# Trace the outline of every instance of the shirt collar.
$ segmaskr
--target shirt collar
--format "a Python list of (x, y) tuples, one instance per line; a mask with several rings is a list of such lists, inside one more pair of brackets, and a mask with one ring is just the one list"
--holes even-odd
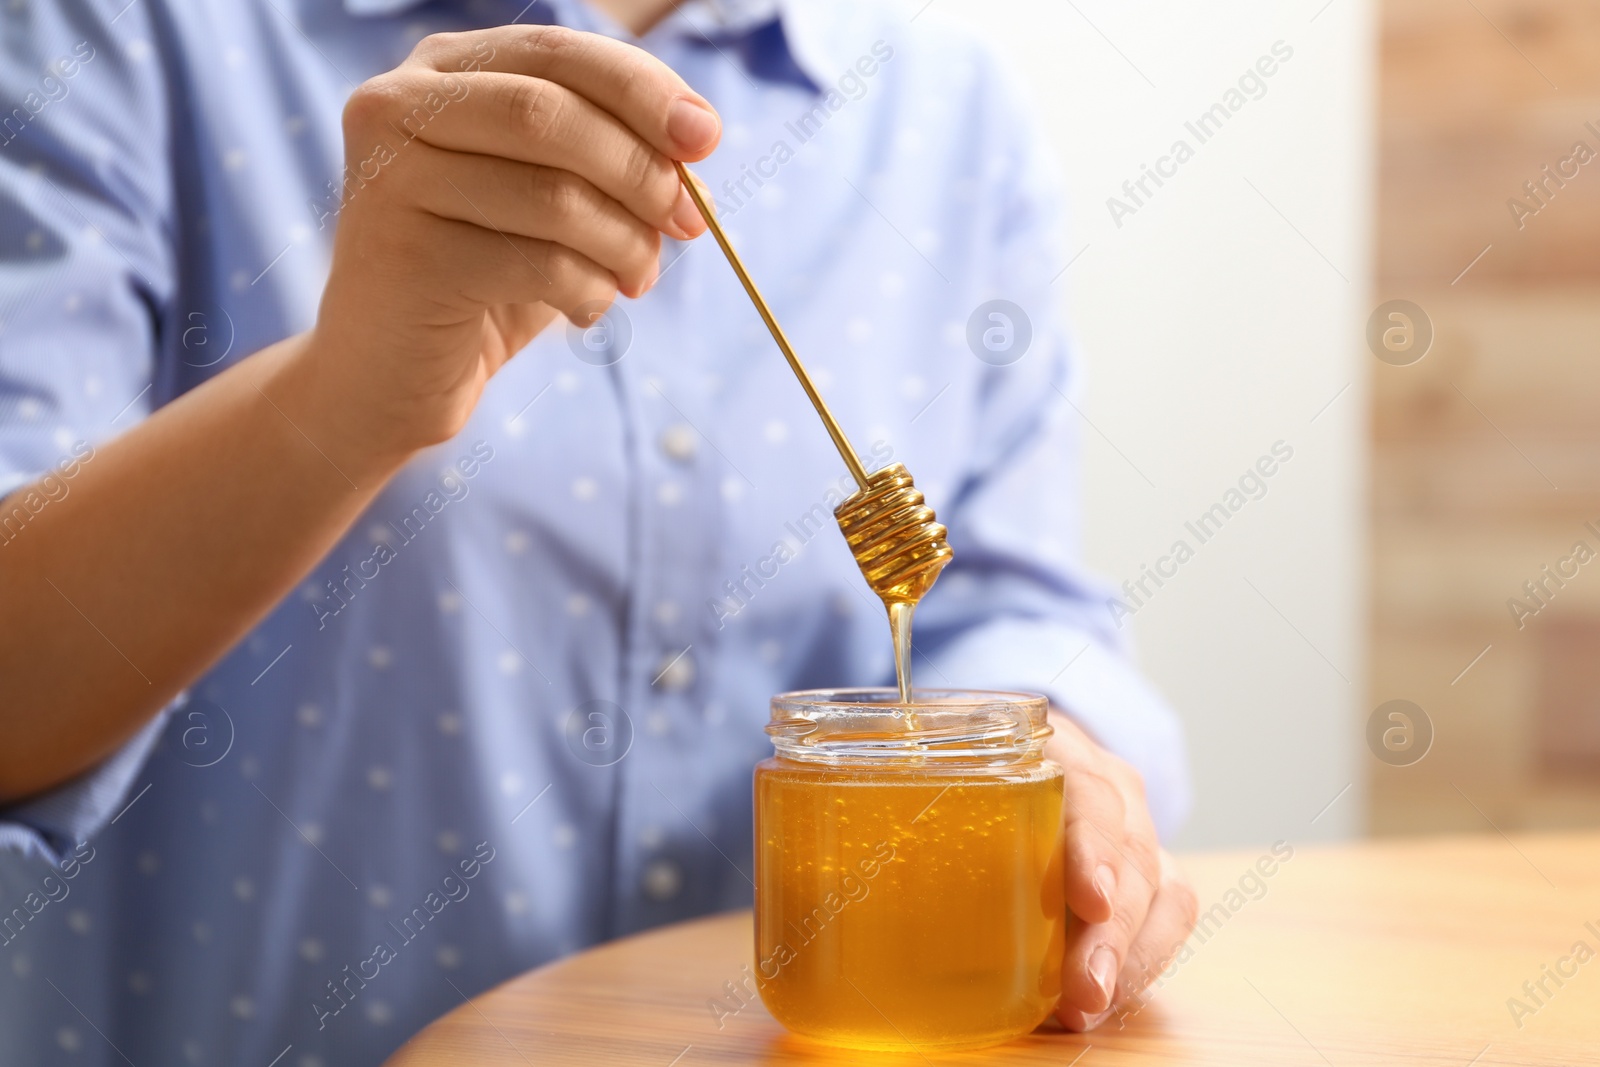
[[(670, 34), (695, 40), (727, 41), (745, 36), (777, 19), (781, 21), (792, 61), (817, 87), (830, 84), (850, 59), (834, 55), (829, 12), (835, 5), (817, 0), (795, 3), (784, 0), (684, 0), (645, 39)], [(582, 0), (535, 0), (557, 23), (628, 40), (629, 34)], [(395, 16), (420, 6), (428, 0), (341, 0), (347, 13), (358, 18)]]

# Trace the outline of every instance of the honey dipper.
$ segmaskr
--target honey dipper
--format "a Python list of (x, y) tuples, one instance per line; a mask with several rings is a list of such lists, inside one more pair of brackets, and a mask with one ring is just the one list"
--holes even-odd
[(900, 703), (912, 704), (910, 660), (911, 622), (915, 606), (953, 556), (945, 531), (903, 464), (896, 463), (869, 474), (821, 396), (723, 230), (712, 207), (685, 165), (675, 161), (680, 179), (816, 411), (859, 488), (833, 511), (837, 522), (868, 585), (884, 601), (893, 633)]

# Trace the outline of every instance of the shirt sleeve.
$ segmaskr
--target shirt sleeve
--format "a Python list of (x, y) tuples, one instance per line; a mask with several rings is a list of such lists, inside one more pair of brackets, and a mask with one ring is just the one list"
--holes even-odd
[(1174, 712), (1131, 662), (1128, 635), (1110, 611), (1111, 590), (1080, 566), (1078, 432), (1083, 423), (1073, 345), (1058, 312), (1071, 253), (1058, 242), (1061, 196), (1053, 165), (1019, 93), (991, 68), (986, 128), (992, 166), (984, 195), (993, 203), (991, 253), (982, 271), (980, 300), (1005, 300), (993, 325), (1010, 331), (1011, 350), (992, 352), (974, 396), (972, 455), (950, 505), (940, 509), (958, 553), (917, 613), (918, 646), (941, 684), (991, 688), (998, 684), (1044, 693), (1100, 743), (1142, 772), (1154, 823), (1164, 840), (1177, 831), (1191, 804), (1183, 728)]
[(167, 720), (165, 711), (143, 727), (139, 733), (99, 765), (73, 781), (27, 801), (0, 810), (0, 849), (19, 852), (61, 866), (76, 846), (92, 837), (141, 796), (132, 788)]
[[(169, 147), (170, 114), (151, 0), (53, 0), (8, 11), (0, 41), (0, 118), (0, 554), (14, 540), (40, 534), (29, 528), (35, 516), (71, 494), (75, 475), (93, 459), (94, 446), (147, 416), (162, 390), (153, 368), (174, 288), (173, 202)], [(56, 790), (0, 810), (0, 846), (54, 858), (114, 817), (161, 727), (159, 715), (132, 740), (91, 772)]]

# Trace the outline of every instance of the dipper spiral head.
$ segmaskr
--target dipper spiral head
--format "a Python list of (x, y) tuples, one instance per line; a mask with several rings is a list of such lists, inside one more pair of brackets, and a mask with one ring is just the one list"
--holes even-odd
[(848, 497), (833, 513), (870, 588), (887, 603), (919, 601), (954, 555), (946, 539), (947, 529), (939, 523), (903, 464), (892, 464), (870, 475), (867, 487)]

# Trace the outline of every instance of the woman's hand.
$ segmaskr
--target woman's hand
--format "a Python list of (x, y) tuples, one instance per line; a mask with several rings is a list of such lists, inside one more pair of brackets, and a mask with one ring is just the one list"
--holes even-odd
[(1044, 752), (1065, 771), (1063, 831), (1067, 907), (1074, 917), (1068, 931), (1057, 1017), (1064, 1026), (1077, 1032), (1092, 1029), (1137, 995), (1156, 978), (1195, 925), (1197, 896), (1171, 856), (1160, 847), (1146, 804), (1142, 778), (1131, 766), (1099, 746), (1065, 716), (1053, 710), (1049, 718), (1055, 731)]
[(645, 292), (656, 276), (661, 233), (687, 239), (704, 227), (670, 163), (710, 153), (721, 131), (717, 116), (670, 69), (637, 48), (560, 28), (508, 27), (425, 39), (404, 65), (357, 88), (344, 114), (347, 173), (321, 210), (324, 225), (337, 225), (332, 266), (316, 327), (238, 361), (101, 447), (73, 479), (70, 497), (51, 504), (0, 557), (0, 673), (7, 685), (0, 732), (0, 802), (19, 800), (62, 784), (102, 761), (248, 632), (316, 564), (415, 450), (453, 436), (465, 422), (490, 375), (559, 314), (584, 315), (622, 294)]
[(669, 68), (642, 50), (600, 36), (554, 27), (512, 27), (426, 37), (402, 66), (356, 87), (344, 112), (346, 169), (330, 276), (308, 348), (308, 365), (286, 406), (310, 419), (310, 436), (330, 435), (342, 446), (401, 454), (450, 438), (465, 424), (488, 378), (559, 314), (587, 325), (619, 293), (636, 298), (652, 286), (659, 270), (660, 234), (688, 240), (705, 227), (678, 179), (671, 160), (698, 161), (711, 151), (721, 134), (716, 113)]

